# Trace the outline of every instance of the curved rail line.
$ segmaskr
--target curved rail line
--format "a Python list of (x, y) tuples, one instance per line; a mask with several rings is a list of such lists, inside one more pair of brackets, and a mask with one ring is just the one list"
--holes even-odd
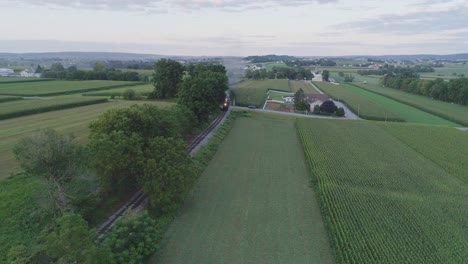
[[(140, 189), (130, 197), (130, 199), (114, 213), (102, 224), (96, 229), (99, 234), (104, 234), (110, 231), (113, 227), (118, 219), (119, 219), (124, 215), (126, 211), (137, 208), (143, 205), (147, 201), (147, 197), (145, 193)], [(191, 155), (193, 151), (206, 137), (210, 133), (214, 130), (223, 119), (226, 115), (228, 111), (225, 111), (220, 114), (206, 129), (193, 140), (188, 147), (188, 154)]]

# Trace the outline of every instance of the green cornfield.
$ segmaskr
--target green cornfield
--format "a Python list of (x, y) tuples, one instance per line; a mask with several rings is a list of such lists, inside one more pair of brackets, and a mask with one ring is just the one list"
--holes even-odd
[[(466, 184), (467, 173), (466, 157), (468, 157), (468, 133), (451, 128), (403, 124), (379, 124), (367, 121), (303, 120), (297, 120), (296, 124), (310, 168), (313, 186), (318, 194), (323, 218), (327, 227), (337, 263), (465, 263), (468, 258), (468, 188)], [(443, 158), (450, 151), (454, 152)], [(446, 138), (440, 141), (443, 134)], [(440, 152), (444, 147), (448, 150)]]

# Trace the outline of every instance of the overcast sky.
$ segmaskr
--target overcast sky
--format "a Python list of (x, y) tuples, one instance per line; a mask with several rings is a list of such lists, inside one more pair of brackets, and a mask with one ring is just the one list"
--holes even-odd
[(468, 0), (390, 0), (386, 1), (368, 0), (269, 0), (262, 1), (246, 0), (8, 0), (0, 0), (0, 52), (99, 51), (145, 53), (168, 55), (229, 55), (240, 56), (262, 54), (280, 54), (314, 56), (351, 55), (417, 54), (447, 54), (468, 52)]

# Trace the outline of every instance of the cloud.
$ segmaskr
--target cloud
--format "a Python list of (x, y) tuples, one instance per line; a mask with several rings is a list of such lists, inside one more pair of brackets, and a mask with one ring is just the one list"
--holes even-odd
[(338, 25), (337, 28), (355, 31), (362, 33), (372, 33), (404, 35), (429, 34), (436, 34), (447, 30), (468, 29), (468, 7), (464, 6), (461, 6), (457, 8), (446, 10), (423, 12), (418, 12), (401, 15), (386, 15), (376, 18), (364, 20)]
[(91, 9), (122, 11), (158, 11), (170, 9), (181, 9), (184, 11), (191, 11), (205, 9), (216, 9), (229, 12), (238, 11), (276, 6), (300, 6), (312, 4), (323, 4), (335, 2), (339, 0), (290, 0), (286, 1), (280, 0), (253, 1), (249, 0), (71, 0), (67, 1), (59, 0), (46, 0), (42, 1), (30, 0), (0, 0), (0, 6), (5, 4), (12, 6), (25, 5), (44, 6), (50, 8), (68, 8)]

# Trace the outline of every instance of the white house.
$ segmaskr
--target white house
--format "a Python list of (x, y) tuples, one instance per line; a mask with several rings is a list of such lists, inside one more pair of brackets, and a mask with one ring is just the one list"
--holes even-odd
[(323, 78), (321, 74), (314, 74), (314, 79), (313, 77), (312, 81), (318, 81), (322, 82), (323, 80)]
[(39, 78), (40, 76), (40, 74), (35, 73), (35, 70), (31, 68), (30, 69), (26, 69), (24, 70), (20, 73), (21, 77), (34, 78)]
[(14, 70), (12, 69), (4, 68), (0, 68), (0, 76), (3, 77), (9, 77), (14, 76)]

